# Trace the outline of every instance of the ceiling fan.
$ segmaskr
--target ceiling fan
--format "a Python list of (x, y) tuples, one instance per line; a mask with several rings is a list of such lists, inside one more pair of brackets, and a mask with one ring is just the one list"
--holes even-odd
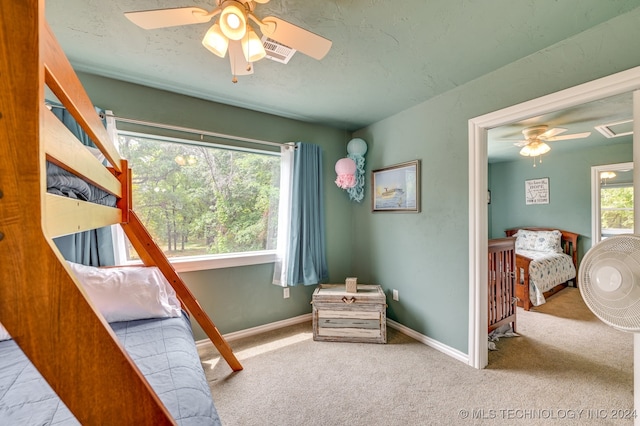
[(522, 132), (526, 140), (524, 140), (514, 143), (515, 146), (522, 147), (520, 151), (520, 155), (534, 157), (534, 168), (535, 166), (535, 157), (538, 157), (550, 151), (550, 146), (545, 142), (585, 138), (590, 136), (591, 132), (578, 133), (558, 136), (568, 130), (564, 128), (553, 128), (549, 129), (547, 125), (539, 125), (526, 128)]
[[(220, 15), (217, 21), (209, 28), (202, 41), (203, 46), (221, 58), (225, 57), (228, 50), (234, 84), (237, 82), (237, 75), (253, 74), (253, 63), (267, 56), (264, 45), (281, 45), (285, 48), (299, 51), (319, 61), (327, 54), (332, 44), (330, 40), (276, 17), (271, 16), (260, 19), (254, 13), (257, 3), (264, 4), (270, 0), (215, 0), (216, 7), (210, 11), (197, 7), (186, 7), (125, 12), (125, 16), (134, 23), (144, 29), (153, 29), (210, 22), (215, 16)], [(248, 22), (253, 21), (258, 27), (263, 36), (262, 41)]]

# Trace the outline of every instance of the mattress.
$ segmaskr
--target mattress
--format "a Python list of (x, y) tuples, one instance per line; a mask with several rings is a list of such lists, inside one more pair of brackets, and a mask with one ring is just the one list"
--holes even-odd
[[(184, 313), (182, 317), (115, 322), (111, 326), (129, 354), (179, 425), (221, 425), (197, 352), (188, 319)], [(58, 397), (13, 340), (0, 341), (0, 425), (76, 425), (80, 424)]]
[(539, 306), (547, 302), (543, 294), (557, 285), (563, 283), (576, 277), (576, 270), (571, 257), (565, 253), (549, 252), (545, 252), (530, 250), (518, 250), (517, 253), (532, 259), (529, 268), (529, 285), (530, 300), (534, 306)]

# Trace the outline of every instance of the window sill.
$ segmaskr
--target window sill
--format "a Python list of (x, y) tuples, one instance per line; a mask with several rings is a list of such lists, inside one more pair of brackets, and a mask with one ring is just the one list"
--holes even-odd
[(168, 259), (178, 273), (183, 272), (188, 272), (215, 269), (271, 263), (276, 262), (276, 255), (275, 251), (259, 251), (261, 252), (238, 253), (233, 253), (218, 255), (196, 256), (173, 258)]

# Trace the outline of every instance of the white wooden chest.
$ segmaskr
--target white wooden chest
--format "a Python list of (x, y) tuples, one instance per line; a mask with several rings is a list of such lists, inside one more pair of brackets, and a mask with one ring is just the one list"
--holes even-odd
[(321, 284), (314, 292), (312, 297), (313, 333), (314, 340), (323, 341), (357, 342), (376, 343), (386, 343), (386, 297), (380, 285), (357, 284), (357, 293), (347, 293), (345, 284)]

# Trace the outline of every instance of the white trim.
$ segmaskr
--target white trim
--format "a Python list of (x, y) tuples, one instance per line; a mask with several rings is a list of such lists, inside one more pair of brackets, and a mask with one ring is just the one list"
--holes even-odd
[[(182, 256), (168, 259), (171, 264), (177, 273), (200, 271), (261, 264), (274, 263), (277, 258), (276, 250), (264, 250), (266, 251), (247, 252), (193, 256)], [(143, 264), (142, 260), (127, 260), (124, 248), (120, 250), (115, 249), (114, 253), (117, 265), (125, 265), (134, 266)], [(125, 247), (125, 235), (121, 226), (117, 225), (112, 225), (112, 236), (115, 247)]]
[[(458, 350), (445, 345), (440, 342), (419, 333), (391, 319), (387, 319), (387, 326), (393, 328), (417, 341), (435, 349), (468, 365), (468, 359), (467, 355)], [(223, 337), (229, 342), (243, 338), (250, 337), (285, 327), (302, 323), (312, 320), (312, 314), (310, 313), (295, 317), (235, 332), (224, 334)], [(213, 345), (209, 338), (196, 341), (196, 348), (203, 349)]]
[[(488, 313), (487, 309), (488, 291), (487, 285), (482, 284), (487, 282), (480, 277), (487, 277), (488, 215), (486, 197), (488, 186), (488, 161), (487, 130), (481, 128), (470, 119), (469, 124), (469, 255), (469, 309), (468, 364), (476, 368), (484, 368), (488, 362), (488, 350), (486, 330), (488, 329)], [(477, 331), (485, 329), (485, 333)]]
[[(487, 230), (488, 214), (486, 206), (487, 176), (487, 164), (486, 141), (488, 129), (508, 124), (517, 121), (623, 93), (629, 92), (640, 88), (640, 66), (619, 73), (583, 84), (478, 117), (469, 120), (469, 244), (470, 273), (469, 280), (469, 303), (470, 307), (469, 328), (469, 364), (478, 369), (486, 367), (488, 361), (487, 332), (487, 298), (486, 293), (487, 249)], [(636, 137), (634, 141), (634, 153), (640, 151), (640, 139)]]
[[(294, 325), (312, 320), (312, 314), (310, 313), (288, 319), (266, 324), (235, 332), (224, 334), (223, 336), (228, 342), (247, 337), (251, 337), (257, 335), (289, 326)], [(209, 338), (196, 341), (196, 346), (198, 349), (210, 346), (214, 346)]]
[(604, 171), (616, 171), (629, 169), (633, 169), (633, 162), (628, 162), (622, 163), (604, 165), (592, 166), (591, 169), (591, 227), (591, 245), (592, 247), (600, 241), (601, 231), (601, 204), (600, 200), (601, 188), (601, 182), (600, 173)]
[[(633, 94), (633, 117), (634, 121), (633, 126), (633, 161), (640, 164), (640, 90), (635, 90)], [(640, 409), (640, 333), (634, 333), (634, 387), (633, 391), (634, 397), (634, 406), (635, 412)], [(634, 184), (634, 233), (640, 234), (640, 221), (635, 219), (640, 217), (640, 185)], [(633, 172), (633, 183), (640, 182), (640, 167), (634, 167)], [(640, 416), (635, 416), (634, 423), (635, 426), (640, 426)]]
[(440, 342), (417, 332), (391, 319), (387, 319), (387, 326), (393, 328), (425, 345), (433, 348), (441, 352), (466, 364), (468, 364), (468, 355), (458, 350), (443, 344)]
[(186, 272), (245, 266), (269, 263), (273, 263), (276, 259), (276, 252), (272, 250), (270, 251), (235, 253), (202, 256), (196, 256), (173, 258), (169, 258), (170, 263), (172, 264), (176, 272)]

